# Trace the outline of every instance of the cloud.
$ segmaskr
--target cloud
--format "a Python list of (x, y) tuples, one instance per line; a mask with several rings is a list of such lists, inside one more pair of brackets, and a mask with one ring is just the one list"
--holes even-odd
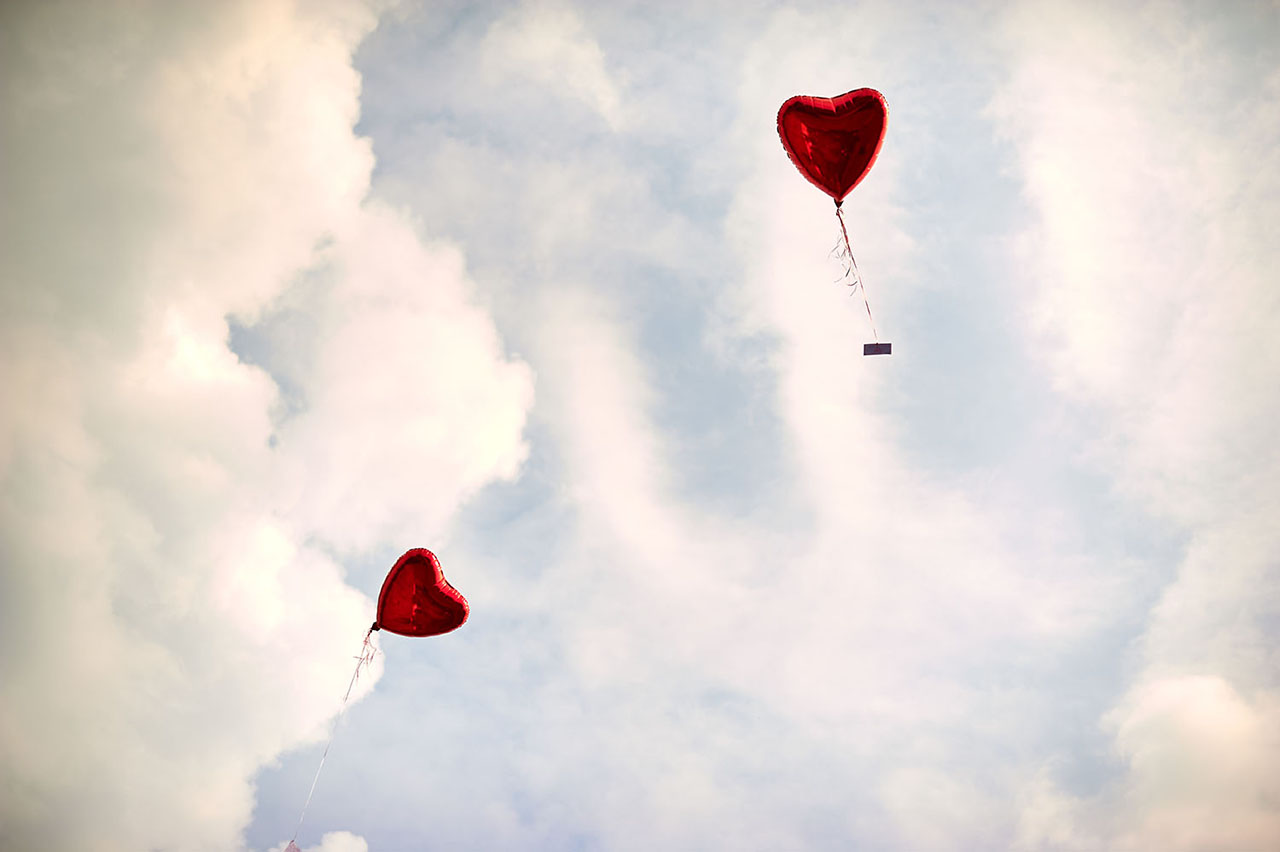
[[(364, 201), (373, 162), (368, 142), (354, 135), (360, 88), (351, 53), (376, 22), (376, 8), (364, 3), (249, 3), (218, 6), (15, 4), (5, 6), (4, 125), (3, 332), (0, 336), (0, 524), (3, 531), (3, 682), (0, 844), (11, 848), (237, 849), (254, 808), (254, 776), (284, 751), (325, 736), (374, 603), (349, 584), (332, 552), (356, 553), (438, 529), (486, 481), (515, 474), (525, 454), (521, 433), (533, 386), (527, 366), (508, 358), (484, 309), (475, 304), (457, 249), (423, 245), (403, 215)], [(291, 308), (320, 320), (302, 338), (272, 337)], [(325, 850), (366, 848), (358, 837), (340, 833), (323, 840)], [(258, 348), (254, 359), (229, 347), (232, 328)], [(352, 696), (357, 701), (382, 674), (379, 660)], [(297, 392), (291, 407), (279, 394), (282, 384)]]
[(586, 105), (598, 114), (610, 128), (617, 129), (623, 119), (622, 99), (619, 86), (607, 69), (604, 53), (572, 6), (561, 3), (528, 2), (516, 6), (491, 25), (481, 44), (480, 71), (493, 81), (504, 84), (516, 93), (531, 82), (545, 94), (562, 96)]
[[(1038, 225), (1024, 233), (1022, 263), (1035, 294), (1034, 312), (1058, 386), (1117, 417), (1116, 445), (1105, 447), (1125, 486), (1162, 511), (1190, 521), (1231, 514), (1274, 487), (1277, 473), (1258, 451), (1269, 441), (1267, 425), (1276, 415), (1275, 395), (1264, 392), (1266, 378), (1280, 370), (1280, 349), (1264, 329), (1279, 308), (1267, 278), (1274, 251), (1255, 224), (1275, 212), (1280, 166), (1274, 147), (1279, 70), (1273, 67), (1246, 81), (1215, 52), (1223, 36), (1170, 7), (1131, 16), (1100, 10), (1085, 12), (1045, 3), (1037, 11), (1010, 15), (1010, 43), (1017, 45), (1010, 80), (992, 109), (1015, 144), (1028, 198), (1036, 207)], [(1148, 24), (1169, 49), (1160, 55), (1142, 46)], [(1248, 486), (1238, 498), (1227, 493), (1229, 483)]]
[(1265, 805), (1277, 796), (1274, 768), (1280, 756), (1280, 732), (1275, 693), (1240, 694), (1223, 678), (1211, 675), (1185, 675), (1146, 680), (1134, 686), (1118, 706), (1105, 715), (1102, 725), (1114, 739), (1115, 756), (1124, 763), (1126, 773), (1098, 795), (1083, 797), (1063, 792), (1053, 778), (1053, 769), (1049, 766), (1025, 787), (1016, 849), (1027, 850), (1145, 849), (1154, 845), (1169, 849), (1264, 849), (1274, 844), (1278, 821)]
[(449, 245), (423, 246), (410, 225), (396, 212), (371, 203), (349, 232), (341, 232), (323, 255), (337, 281), (316, 312), (312, 362), (301, 380), (308, 391), (306, 411), (282, 424), (278, 433), (288, 492), (284, 497), (293, 517), (320, 538), (344, 550), (368, 549), (385, 540), (410, 541), (426, 529), (441, 529), (458, 505), (486, 483), (515, 475), (527, 452), (521, 436), (533, 392), (532, 374), (524, 364), (507, 360), (500, 340), (486, 311), (472, 303), (461, 254)]
[(294, 846), (290, 849), (288, 844), (282, 844), (274, 849), (273, 852), (293, 852), (297, 850), (301, 852), (368, 852), (369, 848), (368, 844), (363, 838), (348, 832), (341, 831), (337, 832), (327, 832), (322, 836), (320, 844), (315, 846), (300, 847)]
[(1156, 843), (1165, 848), (1264, 848), (1280, 835), (1280, 818), (1264, 804), (1276, 801), (1280, 788), (1274, 769), (1280, 759), (1280, 706), (1275, 693), (1260, 693), (1255, 700), (1246, 699), (1221, 677), (1202, 675), (1164, 678), (1137, 685), (1105, 720), (1114, 733), (1117, 750), (1129, 766), (1126, 817), (1133, 847)]
[(1227, 43), (1235, 26), (1276, 30), (1274, 9), (1255, 20), (1205, 19), (1172, 4), (1128, 12), (1044, 4), (1008, 14), (1006, 37), (1012, 60), (1009, 81), (994, 101), (993, 114), (1015, 145), (1028, 199), (1037, 213), (1015, 261), (1025, 272), (1048, 375), (1100, 422), (1090, 455), (1123, 492), (1153, 515), (1176, 520), (1188, 542), (1152, 612), (1136, 654), (1138, 676), (1104, 721), (1125, 771), (1112, 787), (1079, 797), (1050, 791), (1036, 798), (1037, 849), (1065, 837), (1123, 848), (1265, 848), (1280, 838), (1274, 790), (1259, 765), (1276, 765), (1277, 700), (1271, 635), (1278, 608), (1275, 515), (1280, 506), (1280, 477), (1271, 434), (1279, 411), (1280, 349), (1269, 329), (1280, 319), (1271, 273), (1280, 257), (1256, 224), (1274, 218), (1280, 193), (1275, 104), (1280, 72), (1273, 59)]

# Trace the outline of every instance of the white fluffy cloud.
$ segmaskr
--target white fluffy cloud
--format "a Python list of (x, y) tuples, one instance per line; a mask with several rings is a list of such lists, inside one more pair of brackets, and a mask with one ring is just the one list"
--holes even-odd
[[(234, 849), (251, 816), (255, 773), (284, 750), (323, 735), (373, 610), (368, 595), (348, 585), (328, 549), (357, 553), (387, 539), (412, 542), (446, 523), (461, 501), (491, 478), (513, 476), (524, 455), (521, 431), (532, 388), (528, 368), (508, 359), (484, 310), (474, 305), (457, 250), (423, 246), (400, 214), (363, 202), (373, 162), (368, 143), (354, 134), (360, 85), (351, 52), (377, 20), (371, 4), (10, 4), (5, 7), (3, 329), (0, 339), (0, 522), (3, 526), (3, 682), (0, 843), (7, 848)], [(301, 352), (276, 352), (281, 378), (296, 383), (305, 403), (286, 412), (271, 373), (242, 361), (229, 347), (229, 315), (248, 327), (299, 301), (320, 321)], [(359, 837), (328, 834), (320, 849), (365, 849)], [(377, 663), (354, 696), (366, 691), (381, 673)]]
[(1176, 849), (1221, 848), (1266, 848), (1279, 836), (1280, 822), (1270, 804), (1280, 796), (1280, 782), (1275, 771), (1280, 751), (1280, 698), (1272, 691), (1242, 695), (1222, 677), (1211, 675), (1185, 675), (1156, 679), (1136, 685), (1106, 720), (1115, 737), (1117, 750), (1131, 771), (1123, 803), (1126, 846)]
[(572, 6), (562, 3), (525, 2), (493, 21), (481, 45), (481, 69), (493, 84), (504, 84), (519, 93), (521, 84), (532, 82), (542, 91), (566, 96), (585, 105), (595, 112), (611, 127), (617, 127), (623, 119), (622, 98), (617, 84), (607, 69), (603, 52)]
[(461, 501), (494, 477), (514, 477), (527, 451), (520, 437), (527, 408), (532, 404), (532, 377), (525, 365), (505, 359), (502, 344), (486, 311), (470, 303), (462, 255), (450, 246), (425, 247), (399, 214), (371, 203), (351, 228), (322, 253), (337, 279), (325, 305), (315, 314), (314, 360), (302, 378), (308, 391), (307, 411), (281, 425), (280, 436), (290, 514), (321, 538), (343, 549), (367, 549), (384, 540), (408, 541), (425, 529), (440, 529)]
[(1026, 274), (1048, 366), (1056, 385), (1092, 409), (1103, 424), (1093, 451), (1121, 490), (1139, 499), (1151, 513), (1178, 521), (1190, 539), (1184, 555), (1151, 614), (1140, 647), (1138, 679), (1104, 722), (1126, 771), (1114, 788), (1082, 800), (1045, 788), (1023, 819), (1029, 848), (1072, 848), (1095, 843), (1110, 848), (1268, 848), (1280, 841), (1274, 769), (1280, 765), (1274, 639), (1266, 634), (1280, 607), (1275, 518), (1280, 508), (1280, 469), (1274, 449), (1274, 423), (1280, 415), (1280, 349), (1273, 331), (1280, 318), (1273, 276), (1280, 254), (1261, 226), (1280, 213), (1279, 69), (1273, 61), (1224, 48), (1226, 19), (1212, 21), (1170, 4), (1153, 5), (1133, 14), (1116, 9), (1038, 3), (1008, 16), (1006, 34), (1013, 65), (992, 111), (1016, 147), (1028, 197), (1037, 215), (1016, 259)]
[[(1259, 225), (1280, 213), (1280, 160), (1276, 148), (1280, 69), (1225, 60), (1219, 32), (1175, 6), (1160, 4), (1137, 14), (1045, 3), (1009, 16), (1007, 27), (1014, 62), (1007, 85), (995, 100), (992, 112), (1017, 146), (1018, 160), (1039, 223), (1023, 235), (1021, 266), (1035, 293), (1035, 315), (1058, 386), (1116, 418), (1115, 445), (1105, 447), (1123, 484), (1160, 511), (1189, 522), (1233, 516), (1264, 499), (1276, 500), (1277, 470), (1263, 449), (1280, 406), (1268, 380), (1280, 371), (1280, 346), (1268, 329), (1280, 306), (1270, 281), (1276, 250)], [(1153, 33), (1164, 49), (1148, 46)]]
[(299, 847), (295, 845), (290, 848), (289, 844), (282, 844), (274, 849), (273, 852), (293, 852), (297, 850), (301, 852), (369, 852), (369, 845), (362, 837), (344, 831), (326, 833), (322, 836), (320, 844), (315, 846)]

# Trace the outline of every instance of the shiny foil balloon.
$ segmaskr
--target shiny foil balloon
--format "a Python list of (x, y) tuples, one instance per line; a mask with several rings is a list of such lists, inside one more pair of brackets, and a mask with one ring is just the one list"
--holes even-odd
[(791, 160), (804, 177), (840, 204), (848, 194), (866, 175), (874, 163), (883, 143), (887, 118), (887, 107), (884, 97), (875, 89), (863, 88), (834, 97), (796, 96), (785, 101), (778, 113), (778, 134)]
[(419, 548), (410, 550), (400, 557), (385, 578), (379, 597), (376, 621), (373, 628), (413, 637), (432, 636), (449, 632), (461, 626), (469, 615), (469, 606), (464, 597), (447, 582), (435, 554), (426, 549)]

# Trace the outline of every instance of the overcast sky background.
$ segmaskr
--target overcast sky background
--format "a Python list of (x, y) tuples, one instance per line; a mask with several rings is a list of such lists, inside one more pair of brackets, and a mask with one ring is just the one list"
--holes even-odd
[[(305, 850), (1192, 850), (1280, 849), (1280, 281), (1280, 6), (1274, 3), (798, 3), (118, 2), (0, 5), (0, 848), (65, 850), (280, 850), (292, 834), (387, 568), (408, 547), (431, 547), (473, 610), (464, 629), (432, 640), (378, 635), (382, 653), (352, 698), (298, 840)], [(839, 232), (830, 201), (796, 173), (775, 135), (776, 108), (791, 94), (834, 95), (867, 85), (888, 98), (888, 133), (879, 161), (844, 207), (887, 357), (862, 358), (870, 328), (830, 254)]]

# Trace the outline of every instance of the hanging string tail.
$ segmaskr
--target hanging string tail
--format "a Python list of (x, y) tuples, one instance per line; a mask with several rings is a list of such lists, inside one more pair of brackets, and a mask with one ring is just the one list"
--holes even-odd
[(380, 628), (376, 620), (365, 635), (360, 653), (356, 658), (356, 665), (343, 698), (339, 714), (333, 725), (329, 738), (326, 744), (292, 838), (289, 845), (293, 847), (302, 826), (326, 759), (340, 724), (346, 713), (349, 698), (362, 670), (370, 666), (378, 651), (371, 641), (372, 633)]
[(865, 287), (854, 257), (842, 212), (842, 201), (836, 199), (835, 204), (837, 218), (840, 224), (846, 255), (850, 264), (850, 270), (853, 280), (849, 286), (861, 289), (864, 300), (864, 304), (873, 333), (873, 339), (878, 343), (878, 335), (870, 307)]

